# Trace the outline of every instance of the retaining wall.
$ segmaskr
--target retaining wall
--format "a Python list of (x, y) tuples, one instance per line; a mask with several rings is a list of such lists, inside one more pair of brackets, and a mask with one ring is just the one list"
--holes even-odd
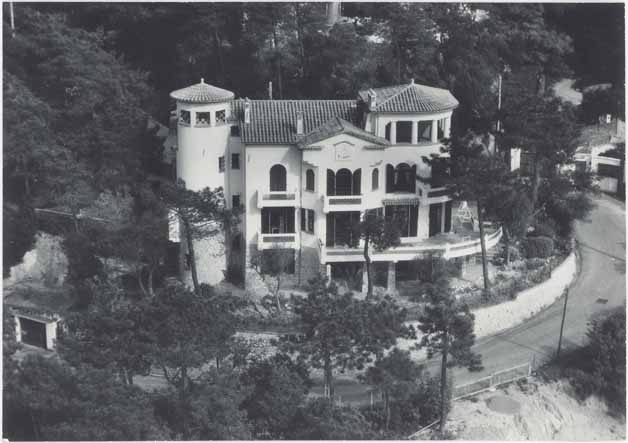
[(577, 270), (575, 253), (572, 252), (563, 262), (552, 271), (552, 276), (547, 280), (533, 287), (517, 293), (517, 299), (496, 305), (480, 308), (473, 311), (475, 318), (475, 333), (477, 338), (488, 336), (509, 329), (522, 323), (527, 319), (538, 313), (555, 302), (576, 276)]
[[(542, 283), (518, 293), (515, 300), (510, 301), (491, 306), (479, 308), (472, 311), (475, 316), (475, 324), (474, 331), (477, 339), (498, 333), (519, 325), (529, 318), (538, 313), (552, 304), (561, 297), (563, 290), (569, 286), (577, 274), (577, 257), (573, 251), (563, 262), (552, 271), (552, 276)], [(398, 348), (409, 350), (421, 339), (421, 333), (417, 332), (417, 340), (398, 340)], [(426, 351), (411, 351), (413, 358), (421, 360), (427, 358)], [(417, 330), (417, 322), (411, 322)]]

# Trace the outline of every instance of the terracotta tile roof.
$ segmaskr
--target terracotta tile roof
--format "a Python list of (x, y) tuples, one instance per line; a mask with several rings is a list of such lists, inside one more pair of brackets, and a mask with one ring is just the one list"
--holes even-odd
[(190, 103), (215, 103), (229, 101), (234, 98), (234, 93), (230, 91), (204, 83), (202, 78), (201, 82), (197, 84), (171, 92), (170, 95), (174, 100)]
[[(376, 112), (401, 113), (429, 113), (450, 110), (458, 106), (459, 102), (456, 99), (448, 90), (412, 83), (408, 84), (372, 89), (376, 94)], [(359, 91), (359, 98), (366, 103), (368, 103), (368, 90)]]
[(303, 115), (304, 127), (304, 134), (308, 134), (323, 124), (335, 117), (342, 119), (353, 125), (359, 124), (359, 115), (356, 100), (250, 100), (250, 123), (244, 124), (244, 100), (234, 100), (233, 105), (234, 116), (239, 122), (242, 141), (247, 144), (296, 144), (302, 136), (297, 136), (296, 131), (297, 112), (301, 111)]
[(374, 135), (362, 129), (339, 117), (334, 117), (298, 139), (297, 146), (302, 148), (335, 135), (343, 133), (355, 136), (381, 146), (386, 146), (390, 145), (389, 141)]

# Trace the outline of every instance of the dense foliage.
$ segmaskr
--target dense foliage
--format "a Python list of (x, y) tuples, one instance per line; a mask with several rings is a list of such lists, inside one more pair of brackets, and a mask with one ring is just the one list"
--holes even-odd
[(616, 414), (625, 416), (626, 410), (626, 317), (624, 309), (620, 309), (613, 312), (605, 318), (591, 322), (588, 333), (588, 344), (583, 350), (575, 353), (573, 360), (573, 367), (568, 369), (567, 373), (578, 394), (583, 398), (596, 394), (605, 398), (611, 410)]

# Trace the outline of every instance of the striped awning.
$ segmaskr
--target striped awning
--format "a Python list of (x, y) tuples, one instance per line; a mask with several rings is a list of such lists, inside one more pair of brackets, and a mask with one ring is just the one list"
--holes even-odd
[(420, 203), (420, 198), (418, 197), (408, 197), (404, 198), (388, 199), (383, 199), (382, 201), (384, 206), (395, 205), (419, 205)]

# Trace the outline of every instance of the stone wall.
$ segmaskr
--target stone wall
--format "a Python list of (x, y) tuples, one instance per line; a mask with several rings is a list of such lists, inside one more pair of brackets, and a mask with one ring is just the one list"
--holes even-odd
[[(502, 332), (523, 323), (528, 319), (551, 305), (561, 297), (565, 288), (569, 286), (577, 275), (577, 262), (576, 255), (572, 252), (552, 273), (551, 278), (540, 284), (518, 293), (515, 300), (491, 306), (476, 309), (472, 311), (475, 317), (475, 324), (474, 331), (477, 339)], [(421, 334), (417, 332), (417, 340), (399, 340), (398, 345), (401, 349), (410, 350), (421, 338)], [(425, 350), (411, 352), (413, 358), (421, 360), (426, 358)], [(417, 329), (417, 322), (410, 323)]]

